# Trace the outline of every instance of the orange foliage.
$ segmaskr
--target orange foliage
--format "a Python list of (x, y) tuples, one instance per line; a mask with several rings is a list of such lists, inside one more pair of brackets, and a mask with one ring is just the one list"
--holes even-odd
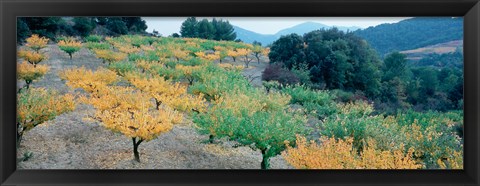
[(107, 62), (110, 64), (110, 63), (114, 62), (118, 62), (123, 60), (127, 58), (127, 54), (119, 52), (115, 52), (110, 50), (96, 49), (94, 49), (94, 52), (97, 58), (102, 59), (104, 63)]
[(21, 58), (23, 58), (29, 62), (31, 64), (35, 66), (42, 61), (47, 59), (47, 56), (44, 54), (38, 52), (27, 50), (19, 50), (18, 52), (18, 56)]
[(183, 60), (187, 60), (189, 57), (189, 52), (184, 50), (182, 50), (179, 48), (175, 48), (171, 50), (173, 55), (177, 60), (178, 61)]
[(48, 120), (50, 120), (63, 113), (74, 110), (75, 108), (74, 96), (69, 94), (61, 96), (57, 92), (53, 91), (49, 91), (43, 88), (31, 88), (21, 92), (17, 95), (18, 99), (17, 112), (17, 121), (20, 126), (18, 127), (22, 129), (22, 133), (33, 128), (38, 125), (43, 123)]
[(32, 36), (26, 39), (26, 43), (25, 46), (26, 46), (33, 50), (37, 52), (43, 48), (45, 48), (47, 44), (49, 39), (44, 37), (39, 37), (39, 35), (35, 34), (32, 35)]
[(136, 87), (141, 90), (151, 95), (156, 101), (158, 110), (162, 104), (163, 105), (173, 108), (177, 110), (191, 112), (189, 111), (195, 110), (199, 112), (203, 112), (206, 108), (206, 104), (205, 99), (201, 96), (195, 96), (187, 93), (187, 87), (182, 85), (179, 83), (173, 83), (166, 80), (162, 77), (149, 78), (141, 77), (138, 75), (132, 74), (128, 74), (126, 77), (129, 82)]
[(224, 63), (222, 64), (218, 64), (218, 66), (227, 70), (243, 70), (244, 68), (244, 66), (237, 65), (233, 65), (228, 63)]
[(411, 148), (406, 152), (403, 151), (403, 147), (398, 150), (392, 151), (394, 152), (377, 150), (375, 142), (371, 140), (364, 146), (364, 150), (358, 155), (357, 150), (353, 148), (353, 138), (348, 138), (344, 140), (324, 137), (320, 138), (321, 145), (319, 145), (313, 141), (307, 142), (306, 137), (297, 136), (296, 146), (295, 148), (288, 146), (286, 151), (281, 154), (290, 164), (299, 169), (417, 169), (422, 168), (423, 165), (417, 163), (412, 157), (415, 149)]
[(17, 79), (20, 79), (25, 80), (26, 83), (29, 84), (34, 80), (35, 80), (41, 77), (47, 73), (49, 69), (48, 66), (44, 65), (37, 65), (36, 67), (24, 61), (24, 62), (17, 64)]
[(140, 138), (141, 140), (148, 141), (153, 139), (157, 136), (172, 129), (174, 124), (181, 122), (183, 118), (176, 112), (167, 108), (163, 108), (159, 110), (152, 110), (153, 105), (148, 94), (143, 93), (129, 87), (109, 86), (103, 90), (103, 95), (98, 97), (92, 96), (88, 98), (83, 96), (80, 100), (84, 103), (91, 104), (97, 109), (94, 116), (90, 118), (102, 122), (103, 126), (113, 131), (122, 133), (126, 136), (133, 138)]
[(235, 58), (241, 55), (236, 51), (234, 50), (228, 50), (227, 52), (227, 56), (229, 56), (233, 58)]
[(72, 88), (82, 88), (86, 91), (90, 93), (101, 94), (100, 90), (104, 89), (108, 85), (118, 81), (117, 74), (113, 71), (104, 68), (100, 68), (96, 71), (88, 70), (83, 67), (79, 68), (73, 69), (67, 69), (58, 73), (61, 79), (67, 80), (66, 85)]
[(125, 44), (117, 44), (115, 41), (114, 46), (114, 47), (118, 49), (118, 51), (119, 51), (123, 53), (129, 54), (136, 53), (140, 52), (142, 50), (139, 48), (131, 45)]

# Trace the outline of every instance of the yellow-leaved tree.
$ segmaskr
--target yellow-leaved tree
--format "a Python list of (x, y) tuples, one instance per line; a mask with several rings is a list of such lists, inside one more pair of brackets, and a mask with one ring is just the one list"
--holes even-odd
[(183, 77), (189, 82), (189, 85), (192, 85), (196, 78), (197, 80), (199, 75), (199, 73), (198, 75), (200, 68), (201, 70), (201, 66), (188, 66), (179, 64), (175, 66), (175, 69), (181, 72)]
[(173, 56), (177, 61), (178, 63), (181, 60), (187, 60), (190, 56), (189, 57), (189, 52), (181, 49), (182, 48), (175, 47), (177, 48), (171, 48), (171, 51)]
[(48, 39), (44, 37), (39, 37), (39, 36), (35, 34), (30, 37), (26, 39), (26, 41), (25, 48), (18, 51), (18, 56), (19, 58), (23, 58), (35, 67), (39, 63), (47, 59), (47, 57), (44, 53), (40, 53), (40, 50), (46, 47), (47, 43), (48, 43)]
[(26, 43), (25, 46), (26, 46), (38, 53), (41, 49), (45, 48), (47, 44), (49, 39), (44, 37), (39, 37), (39, 35), (35, 34), (32, 35), (32, 36), (26, 39)]
[(263, 56), (268, 57), (268, 55), (269, 51), (270, 53), (269, 48), (264, 48), (260, 45), (253, 45), (252, 50), (253, 55), (254, 55), (257, 60), (258, 65), (260, 62), (260, 57)]
[(252, 51), (250, 49), (246, 48), (239, 48), (238, 50), (237, 48), (237, 53), (239, 56), (243, 56), (244, 57), (244, 61), (243, 59), (246, 68), (250, 67), (249, 66), (249, 63), (254, 59), (250, 58), (249, 57), (249, 56)]
[(36, 67), (24, 61), (23, 63), (17, 64), (17, 79), (26, 81), (25, 82), (25, 86), (21, 88), (20, 89), (19, 91), (23, 89), (24, 88), (28, 89), (33, 81), (43, 76), (47, 73), (49, 69), (48, 66), (44, 65), (37, 65)]
[(65, 52), (69, 55), (70, 59), (72, 59), (72, 55), (80, 50), (82, 46), (82, 44), (81, 42), (76, 40), (75, 38), (71, 37), (67, 37), (67, 38), (58, 42), (58, 45), (61, 50)]
[(121, 133), (133, 140), (133, 150), (135, 161), (140, 161), (138, 150), (138, 146), (144, 141), (149, 141), (156, 138), (159, 135), (172, 129), (173, 125), (182, 121), (184, 117), (168, 106), (156, 108), (154, 104), (151, 100), (152, 96), (133, 87), (123, 86), (112, 86), (111, 84), (119, 80), (115, 72), (101, 68), (96, 71), (88, 70), (84, 68), (66, 70), (60, 73), (61, 78), (67, 80), (67, 86), (74, 88), (83, 88), (86, 92), (91, 93), (87, 96), (82, 96), (79, 100), (84, 103), (93, 105), (96, 110), (94, 115), (88, 118), (101, 122), (104, 127), (113, 131)]
[(236, 61), (236, 59), (239, 55), (239, 53), (233, 49), (229, 49), (228, 51), (227, 49), (227, 56), (231, 57), (232, 58), (235, 63)]
[(377, 149), (375, 141), (369, 139), (368, 141), (359, 155), (353, 145), (353, 138), (344, 139), (346, 140), (324, 137), (320, 138), (321, 145), (313, 141), (308, 142), (305, 137), (297, 136), (296, 144), (295, 148), (288, 146), (286, 151), (282, 152), (282, 156), (286, 159), (285, 160), (298, 169), (418, 169), (424, 167), (412, 157), (415, 149), (411, 148), (405, 152), (402, 145), (399, 149), (392, 151), (384, 151)]
[(118, 62), (123, 60), (127, 58), (127, 54), (125, 53), (119, 52), (115, 52), (111, 50), (99, 49), (95, 49), (93, 50), (97, 58), (102, 59), (103, 63), (109, 62), (107, 63), (110, 64), (114, 62)]
[(182, 116), (175, 111), (166, 107), (158, 110), (152, 109), (154, 106), (150, 100), (151, 96), (147, 94), (134, 89), (130, 87), (114, 86), (108, 86), (95, 96), (85, 97), (81, 98), (81, 102), (93, 105), (96, 110), (95, 114), (89, 118), (101, 122), (104, 127), (113, 131), (121, 133), (132, 139), (134, 157), (137, 162), (140, 162), (138, 147), (144, 141), (149, 141), (156, 138), (159, 135), (172, 129), (174, 124), (182, 122)]
[(87, 70), (84, 66), (79, 68), (75, 68), (69, 69), (64, 70), (59, 73), (59, 77), (64, 80), (67, 80), (66, 85), (72, 88), (83, 88), (86, 92), (91, 93), (99, 94), (102, 89), (109, 85), (118, 81), (118, 77), (115, 72), (104, 68), (100, 68), (95, 71)]
[(204, 52), (196, 52), (195, 55), (199, 58), (206, 60), (211, 61), (219, 60), (220, 58), (220, 53), (217, 52), (209, 54), (205, 54)]
[(36, 65), (43, 61), (47, 59), (47, 57), (44, 53), (36, 52), (36, 51), (20, 49), (18, 52), (18, 57), (23, 58), (35, 67), (36, 67)]
[(69, 94), (64, 95), (60, 95), (56, 92), (52, 90), (48, 90), (43, 88), (31, 88), (19, 92), (17, 95), (17, 147), (20, 143), (24, 133), (29, 130), (49, 120), (53, 119), (60, 114), (74, 110), (75, 108), (74, 96)]
[(25, 81), (26, 85), (18, 90), (20, 91), (24, 88), (29, 88), (31, 83), (35, 80), (41, 77), (46, 74), (49, 68), (45, 65), (36, 65), (48, 58), (44, 53), (40, 53), (41, 49), (45, 48), (48, 41), (48, 39), (44, 37), (40, 37), (35, 34), (25, 40), (28, 42), (25, 44), (25, 48), (18, 50), (18, 57), (26, 60), (21, 63), (17, 64), (17, 79)]
[(202, 95), (197, 96), (193, 95), (187, 93), (187, 87), (182, 85), (179, 83), (174, 83), (170, 81), (166, 80), (162, 77), (157, 76), (151, 77), (143, 77), (139, 74), (129, 73), (131, 74), (127, 74), (126, 79), (133, 85), (139, 89), (151, 95), (155, 100), (157, 110), (160, 110), (162, 105), (165, 105), (176, 110), (190, 112), (192, 111), (197, 112), (201, 112), (205, 111), (206, 107), (206, 102)]

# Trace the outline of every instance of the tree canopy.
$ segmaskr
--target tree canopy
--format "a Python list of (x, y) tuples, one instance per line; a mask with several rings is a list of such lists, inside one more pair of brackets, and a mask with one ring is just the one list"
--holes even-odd
[(236, 39), (236, 34), (232, 25), (227, 21), (221, 20), (223, 19), (218, 20), (214, 18), (210, 21), (206, 19), (203, 19), (199, 21), (194, 17), (188, 17), (182, 24), (181, 28), (180, 33), (182, 37), (198, 38), (214, 40), (221, 40), (232, 41)]

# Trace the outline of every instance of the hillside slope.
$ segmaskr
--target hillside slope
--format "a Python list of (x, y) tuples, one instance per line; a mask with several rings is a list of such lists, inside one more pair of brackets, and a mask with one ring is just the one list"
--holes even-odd
[(363, 38), (382, 56), (390, 52), (407, 50), (419, 48), (440, 43), (463, 39), (463, 18), (439, 17), (420, 17), (418, 18), (413, 18), (401, 21), (397, 23), (389, 24), (384, 24), (353, 32), (357, 35)]
[(443, 43), (436, 44), (410, 50), (401, 51), (400, 53), (406, 54), (407, 55), (407, 59), (414, 60), (419, 60), (430, 55), (431, 54), (441, 54), (450, 53), (454, 52), (458, 50), (462, 51), (463, 49), (463, 40), (453, 40), (455, 41), (451, 41)]

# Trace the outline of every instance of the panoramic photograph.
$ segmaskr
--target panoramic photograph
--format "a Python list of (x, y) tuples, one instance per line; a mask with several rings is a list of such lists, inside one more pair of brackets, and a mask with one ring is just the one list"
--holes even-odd
[(325, 169), (463, 169), (463, 90), (464, 84), (463, 17), (17, 17), (17, 169)]

